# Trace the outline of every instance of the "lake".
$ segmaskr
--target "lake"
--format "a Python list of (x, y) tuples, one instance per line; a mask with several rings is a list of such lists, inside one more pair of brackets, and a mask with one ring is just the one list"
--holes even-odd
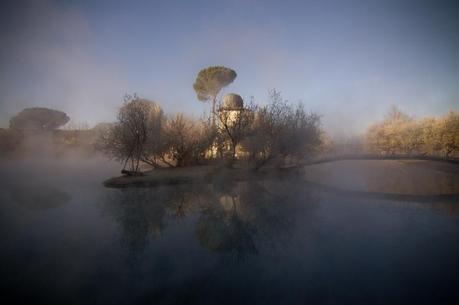
[(216, 178), (210, 185), (165, 186), (157, 188), (110, 189), (101, 186), (104, 179), (118, 174), (119, 166), (103, 159), (60, 159), (44, 158), (39, 160), (1, 161), (2, 174), (0, 191), (1, 285), (3, 304), (459, 304), (459, 236), (458, 165), (423, 162), (375, 161), (342, 161), (308, 167), (304, 176), (282, 179), (233, 183)]

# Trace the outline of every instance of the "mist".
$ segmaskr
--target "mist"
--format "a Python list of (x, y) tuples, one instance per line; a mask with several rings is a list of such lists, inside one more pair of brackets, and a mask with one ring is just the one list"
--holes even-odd
[(459, 6), (455, 1), (373, 0), (279, 1), (237, 0), (223, 1), (104, 1), (19, 0), (0, 3), (0, 236), (3, 245), (0, 254), (0, 293), (8, 304), (422, 304), (459, 304), (459, 247)]

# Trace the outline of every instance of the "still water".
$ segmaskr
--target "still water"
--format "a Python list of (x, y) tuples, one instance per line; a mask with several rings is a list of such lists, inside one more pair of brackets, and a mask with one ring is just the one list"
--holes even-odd
[[(300, 176), (294, 178), (233, 183), (217, 179), (212, 184), (118, 190), (104, 188), (100, 182), (118, 172), (118, 166), (102, 160), (37, 160), (3, 162), (0, 192), (1, 287), (3, 304), (417, 304), (459, 304), (459, 203), (454, 197), (402, 200), (336, 191), (307, 182)], [(361, 188), (355, 163), (342, 178), (348, 188), (350, 178)], [(449, 179), (445, 185), (456, 184), (455, 168)], [(336, 174), (332, 179), (333, 188), (338, 184)], [(319, 182), (323, 186), (327, 181), (320, 177)]]

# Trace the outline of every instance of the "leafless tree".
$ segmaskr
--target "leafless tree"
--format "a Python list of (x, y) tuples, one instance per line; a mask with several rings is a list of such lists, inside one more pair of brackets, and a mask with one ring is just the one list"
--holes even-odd
[(237, 151), (238, 147), (244, 139), (246, 139), (249, 134), (254, 121), (256, 106), (251, 103), (240, 109), (234, 110), (226, 110), (221, 108), (218, 117), (218, 123), (217, 128), (218, 130), (217, 141), (220, 152), (228, 162), (227, 165), (231, 167), (236, 159)]
[(213, 143), (215, 136), (214, 129), (210, 123), (203, 120), (198, 121), (186, 117), (182, 114), (178, 114), (168, 120), (165, 130), (165, 134), (169, 155), (175, 161), (175, 165), (180, 167), (182, 166), (198, 164), (204, 159), (206, 152)]
[(128, 165), (129, 171), (138, 172), (140, 163), (143, 162), (156, 167), (160, 166), (158, 162), (159, 156), (163, 153), (164, 147), (162, 135), (162, 129), (164, 118), (163, 112), (159, 106), (153, 102), (145, 99), (140, 98), (136, 95), (126, 95), (124, 99), (124, 104), (120, 109), (118, 114), (117, 121), (114, 125), (104, 131), (101, 135), (99, 143), (99, 148), (115, 159), (124, 163), (123, 170)]
[(270, 93), (270, 101), (268, 105), (257, 109), (250, 133), (247, 141), (246, 148), (249, 154), (249, 159), (253, 164), (256, 170), (274, 160), (283, 163), (287, 160), (294, 160), (301, 161), (307, 157), (319, 147), (321, 138), (320, 119), (318, 115), (311, 113), (309, 114), (305, 112), (304, 108), (301, 104), (295, 107), (283, 100), (279, 92), (273, 89)]

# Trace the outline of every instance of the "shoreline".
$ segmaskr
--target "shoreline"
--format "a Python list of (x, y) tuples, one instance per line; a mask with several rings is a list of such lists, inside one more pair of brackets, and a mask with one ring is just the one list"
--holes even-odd
[(168, 167), (155, 169), (143, 172), (143, 176), (128, 176), (124, 175), (109, 178), (102, 182), (104, 186), (110, 188), (143, 187), (155, 187), (163, 185), (176, 185), (198, 183), (208, 183), (215, 179), (228, 179), (232, 181), (242, 181), (255, 178), (257, 179), (278, 178), (286, 174), (298, 173), (303, 170), (308, 166), (339, 161), (354, 160), (368, 160), (381, 161), (385, 160), (412, 161), (431, 161), (457, 165), (459, 163), (459, 159), (455, 158), (448, 159), (444, 158), (430, 156), (416, 155), (411, 156), (399, 155), (382, 156), (378, 155), (365, 154), (363, 155), (346, 155), (323, 158), (292, 166), (278, 168), (270, 167), (263, 168), (257, 171), (246, 168), (228, 168), (212, 165), (202, 165), (185, 167), (173, 168)]
[(267, 168), (256, 171), (250, 169), (217, 167), (209, 165), (202, 165), (200, 166), (194, 166), (179, 168), (160, 168), (144, 172), (142, 176), (122, 176), (112, 177), (104, 181), (103, 185), (108, 188), (146, 187), (155, 187), (165, 185), (175, 185), (199, 183), (209, 183), (218, 180), (228, 180), (234, 182), (247, 180), (256, 178), (257, 179), (282, 178), (284, 176), (297, 175), (303, 170), (303, 166), (294, 166), (278, 168)]

